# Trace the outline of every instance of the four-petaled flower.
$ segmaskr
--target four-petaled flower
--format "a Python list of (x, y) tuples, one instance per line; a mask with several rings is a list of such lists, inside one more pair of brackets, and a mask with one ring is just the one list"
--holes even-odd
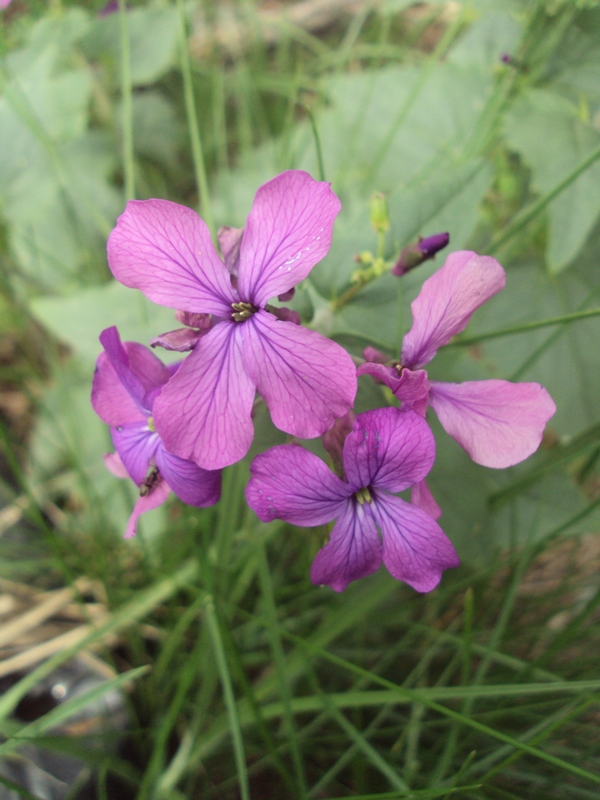
[(92, 404), (95, 411), (106, 424), (110, 425), (116, 453), (105, 456), (106, 466), (118, 477), (131, 478), (140, 489), (140, 494), (126, 528), (125, 537), (135, 536), (138, 517), (143, 513), (162, 504), (171, 490), (186, 504), (204, 508), (219, 501), (221, 486), (221, 471), (206, 471), (190, 461), (182, 459), (168, 452), (155, 429), (152, 419), (153, 407), (163, 388), (176, 372), (177, 366), (167, 367), (144, 346), (134, 342), (122, 343), (115, 326), (102, 331), (100, 339), (105, 351), (98, 358), (92, 389)]
[[(517, 464), (533, 453), (540, 444), (546, 422), (554, 415), (556, 407), (548, 392), (538, 383), (514, 383), (497, 379), (451, 383), (429, 381), (427, 373), (422, 367), (432, 360), (438, 349), (466, 327), (474, 311), (505, 286), (506, 276), (500, 264), (491, 257), (478, 255), (470, 251), (458, 251), (449, 255), (444, 265), (424, 283), (419, 294), (412, 304), (413, 324), (403, 341), (400, 361), (388, 365), (387, 357), (372, 348), (367, 348), (364, 353), (367, 362), (358, 368), (358, 374), (369, 374), (389, 387), (402, 403), (424, 416), (428, 404), (432, 406), (445, 430), (466, 450), (474, 461), (487, 467), (502, 468)], [(437, 518), (441, 512), (423, 481), (413, 489), (413, 501)]]
[[(264, 522), (278, 518), (300, 526), (317, 526), (337, 518), (328, 543), (317, 555), (311, 568), (311, 578), (314, 584), (327, 584), (337, 591), (343, 591), (350, 582), (370, 574), (378, 569), (382, 561), (393, 576), (421, 592), (429, 591), (437, 585), (445, 568), (458, 566), (459, 560), (452, 544), (432, 517), (420, 508), (401, 499), (394, 494), (422, 481), (432, 466), (435, 454), (433, 435), (424, 419), (413, 411), (389, 407), (359, 414), (343, 445), (343, 465), (345, 481), (336, 476), (321, 459), (298, 445), (280, 445), (256, 457), (251, 466), (251, 479), (246, 490), (247, 502)], [(381, 529), (381, 541), (377, 529)]]
[(193, 210), (165, 200), (130, 201), (107, 242), (109, 265), (116, 278), (127, 286), (141, 289), (152, 301), (187, 312), (213, 315), (213, 325), (196, 342), (193, 350), (156, 400), (153, 419), (166, 447), (181, 458), (190, 459), (206, 469), (220, 468), (241, 459), (249, 449), (253, 436), (251, 413), (256, 389), (265, 400), (277, 428), (304, 439), (319, 436), (352, 406), (356, 391), (356, 370), (351, 358), (340, 345), (271, 312), (268, 300), (291, 291), (328, 252), (340, 202), (327, 183), (317, 182), (303, 171), (287, 171), (267, 183), (258, 190), (242, 236), (235, 280), (213, 247), (207, 226)]

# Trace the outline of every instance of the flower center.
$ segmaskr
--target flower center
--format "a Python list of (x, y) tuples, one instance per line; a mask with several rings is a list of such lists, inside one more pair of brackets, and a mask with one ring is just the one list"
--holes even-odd
[(147, 418), (147, 422), (149, 430), (152, 432), (156, 432), (156, 429), (154, 423), (153, 418), (152, 416)]
[(233, 321), (238, 322), (242, 322), (248, 319), (259, 310), (257, 307), (250, 303), (244, 302), (240, 302), (232, 304), (233, 311), (232, 316)]
[(364, 505), (365, 502), (370, 503), (372, 502), (372, 497), (368, 488), (363, 486), (359, 491), (355, 493), (355, 496), (358, 501), (360, 505)]

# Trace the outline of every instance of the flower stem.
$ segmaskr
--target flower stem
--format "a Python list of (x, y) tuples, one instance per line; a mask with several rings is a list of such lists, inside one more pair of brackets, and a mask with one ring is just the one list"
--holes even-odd
[(594, 308), (575, 312), (558, 317), (541, 320), (523, 324), (482, 334), (471, 338), (459, 339), (451, 342), (446, 346), (470, 346), (486, 340), (528, 331), (550, 326), (593, 317), (600, 315), (600, 308)]
[(121, 79), (122, 113), (123, 159), (125, 201), (135, 198), (135, 174), (133, 132), (132, 89), (129, 28), (127, 14), (126, 0), (119, 0), (120, 43), (121, 49)]
[(319, 176), (319, 181), (326, 181), (323, 157), (320, 138), (314, 115), (310, 108), (307, 106), (303, 106), (309, 118), (310, 123), (315, 143), (315, 146), (317, 161)]
[(214, 239), (215, 231), (203, 150), (197, 115), (194, 95), (192, 74), (188, 48), (185, 14), (182, 0), (177, 0), (177, 8), (179, 16), (180, 46), (180, 64), (184, 86), (184, 98), (193, 159), (195, 176), (199, 199), (199, 210)]
[(485, 254), (492, 254), (504, 246), (513, 236), (519, 232), (582, 174), (600, 158), (600, 146), (592, 151), (564, 178), (560, 181), (545, 195), (525, 208), (517, 214), (505, 229), (493, 238)]

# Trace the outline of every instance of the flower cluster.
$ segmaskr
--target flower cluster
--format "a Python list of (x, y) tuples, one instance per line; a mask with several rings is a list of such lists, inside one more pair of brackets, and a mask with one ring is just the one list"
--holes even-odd
[[(445, 428), (478, 463), (497, 468), (517, 463), (538, 448), (544, 426), (556, 408), (546, 391), (537, 384), (492, 380), (450, 385), (429, 380), (424, 367), (450, 338), (465, 328), (475, 310), (505, 285), (504, 269), (493, 259), (468, 252), (451, 253), (443, 267), (427, 280), (412, 306), (413, 322), (397, 362), (368, 347), (359, 370), (342, 346), (303, 326), (297, 312), (272, 302), (289, 302), (296, 287), (328, 252), (340, 202), (327, 183), (316, 181), (303, 171), (287, 171), (259, 188), (244, 229), (222, 228), (219, 232), (220, 258), (202, 219), (193, 210), (165, 200), (130, 201), (108, 240), (108, 263), (115, 277), (125, 285), (139, 289), (154, 302), (174, 308), (182, 328), (158, 335), (150, 344), (187, 354), (180, 363), (167, 367), (149, 350), (136, 342), (121, 343), (116, 327), (104, 331), (92, 392), (93, 408), (110, 427), (116, 453), (105, 457), (109, 470), (136, 483), (140, 494), (125, 534), (133, 536), (139, 514), (162, 503), (171, 489), (185, 503), (202, 507), (219, 501), (221, 469), (245, 457), (253, 438), (252, 414), (257, 392), (265, 402), (276, 427), (296, 438), (322, 438), (336, 472), (297, 443), (278, 446), (254, 458), (246, 494), (249, 505), (264, 522), (279, 518), (298, 525), (322, 525), (336, 519), (329, 540), (312, 563), (312, 581), (340, 591), (351, 581), (376, 571), (382, 561), (393, 576), (422, 592), (435, 588), (444, 569), (458, 565), (458, 555), (436, 521), (441, 512), (424, 481), (435, 459), (435, 443), (425, 417), (430, 404)], [(400, 403), (354, 415), (352, 408), (360, 374), (368, 374), (391, 389)], [(448, 234), (440, 234), (403, 251), (394, 272), (400, 275), (447, 244)], [(412, 486), (411, 503), (396, 495)]]

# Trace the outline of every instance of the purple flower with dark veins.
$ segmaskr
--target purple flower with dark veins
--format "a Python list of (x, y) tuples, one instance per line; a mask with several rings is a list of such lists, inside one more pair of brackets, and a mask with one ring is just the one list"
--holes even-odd
[(336, 519), (329, 541), (317, 555), (310, 570), (313, 584), (327, 584), (337, 591), (343, 591), (350, 582), (375, 572), (383, 561), (392, 576), (407, 583), (420, 593), (430, 591), (438, 584), (444, 569), (458, 566), (459, 560), (453, 546), (434, 519), (422, 509), (394, 495), (423, 480), (433, 464), (436, 450), (433, 435), (424, 419), (411, 410), (388, 407), (359, 414), (345, 440), (342, 451), (343, 479), (334, 474), (320, 458), (298, 445), (279, 445), (256, 457), (251, 466), (251, 479), (246, 489), (246, 500), (262, 521), (268, 522), (276, 518), (301, 526), (318, 526)]
[[(452, 383), (429, 381), (427, 373), (423, 368), (452, 337), (465, 329), (474, 311), (505, 286), (506, 276), (503, 268), (495, 259), (468, 251), (458, 251), (449, 255), (444, 265), (424, 283), (419, 294), (412, 304), (413, 324), (403, 341), (400, 361), (390, 363), (386, 356), (369, 347), (363, 353), (368, 362), (358, 367), (358, 374), (370, 374), (373, 378), (389, 387), (402, 404), (424, 416), (428, 405), (432, 406), (445, 430), (464, 448), (475, 462), (487, 467), (504, 468), (518, 463), (532, 454), (540, 444), (546, 422), (554, 415), (556, 407), (548, 392), (538, 383), (514, 383), (497, 379)], [(437, 518), (441, 512), (424, 481), (415, 487), (412, 500)]]
[(221, 471), (206, 471), (192, 462), (177, 457), (166, 449), (153, 423), (153, 406), (164, 387), (177, 370), (177, 365), (167, 367), (143, 345), (133, 342), (122, 343), (115, 326), (103, 331), (99, 338), (105, 350), (98, 358), (92, 389), (92, 406), (101, 419), (111, 427), (111, 433), (116, 452), (105, 456), (106, 467), (118, 477), (131, 478), (140, 489), (140, 494), (126, 528), (125, 538), (135, 536), (138, 518), (141, 514), (162, 504), (172, 490), (183, 502), (193, 506), (204, 507), (218, 503), (221, 489)]
[(130, 201), (107, 242), (109, 265), (116, 278), (127, 286), (141, 289), (152, 301), (187, 312), (212, 315), (211, 327), (195, 338), (192, 351), (156, 400), (154, 414), (155, 425), (168, 450), (207, 469), (221, 468), (244, 457), (253, 439), (251, 412), (256, 390), (264, 398), (276, 427), (301, 439), (318, 437), (352, 406), (356, 391), (356, 371), (351, 358), (340, 345), (300, 325), (296, 312), (271, 306), (268, 301), (293, 289), (328, 252), (340, 202), (327, 183), (316, 181), (303, 171), (287, 171), (260, 187), (243, 231), (228, 229), (224, 256), (231, 269), (218, 257), (205, 224), (192, 209), (164, 200)]

